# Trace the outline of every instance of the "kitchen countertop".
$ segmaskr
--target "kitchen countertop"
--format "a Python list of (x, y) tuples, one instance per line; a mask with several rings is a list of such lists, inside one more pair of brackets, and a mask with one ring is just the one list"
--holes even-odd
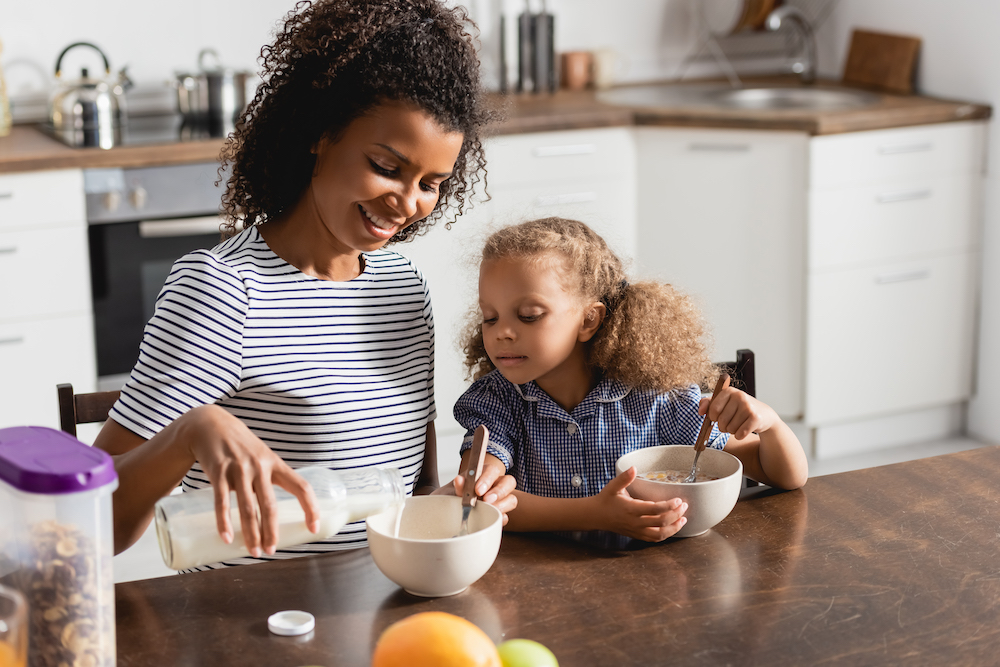
[[(550, 95), (493, 95), (490, 99), (504, 111), (505, 119), (493, 129), (495, 134), (506, 134), (635, 125), (780, 130), (804, 132), (811, 135), (820, 135), (975, 119), (985, 119), (991, 117), (991, 108), (987, 105), (925, 97), (881, 94), (877, 103), (863, 108), (832, 111), (793, 109), (732, 109), (704, 106), (676, 106), (651, 109), (612, 105), (601, 102), (593, 91), (574, 92), (561, 91)], [(0, 138), (0, 173), (69, 168), (130, 167), (177, 164), (218, 160), (223, 144), (222, 139), (118, 147), (110, 150), (69, 148), (32, 126), (14, 126), (11, 136)], [(789, 79), (780, 77), (745, 79), (746, 85), (789, 84)], [(820, 82), (826, 86), (836, 86), (836, 82)]]
[[(1000, 538), (996, 532), (1000, 517), (1000, 447), (985, 448), (810, 479), (800, 491), (779, 492), (763, 487), (747, 489), (730, 515), (704, 536), (653, 543), (576, 542), (546, 534), (505, 533), (497, 561), (481, 579), (460, 595), (435, 599), (416, 598), (403, 592), (378, 571), (367, 549), (118, 584), (116, 590), (118, 665), (134, 667), (187, 664), (236, 665), (366, 665), (378, 635), (391, 623), (421, 611), (445, 611), (469, 619), (495, 640), (524, 637), (547, 644), (563, 665), (805, 665), (994, 664), (1000, 644)], [(316, 630), (303, 637), (278, 637), (267, 632), (267, 615), (282, 609), (302, 609), (316, 616)]]

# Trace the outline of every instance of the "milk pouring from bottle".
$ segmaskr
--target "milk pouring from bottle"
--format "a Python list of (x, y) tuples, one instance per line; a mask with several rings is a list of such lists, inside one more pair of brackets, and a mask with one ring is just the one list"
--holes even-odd
[[(304, 512), (297, 498), (283, 489), (274, 487), (278, 521), (278, 549), (324, 539), (337, 533), (347, 524), (403, 503), (405, 485), (398, 469), (372, 469), (336, 471), (324, 467), (312, 466), (296, 470), (314, 489), (320, 513), (320, 527), (318, 533), (311, 533), (306, 526)], [(209, 487), (165, 497), (156, 503), (155, 518), (161, 553), (167, 566), (178, 571), (211, 563), (248, 556), (244, 541), (235, 491), (230, 494), (230, 519), (234, 534), (232, 542), (227, 545), (218, 534), (213, 489)]]

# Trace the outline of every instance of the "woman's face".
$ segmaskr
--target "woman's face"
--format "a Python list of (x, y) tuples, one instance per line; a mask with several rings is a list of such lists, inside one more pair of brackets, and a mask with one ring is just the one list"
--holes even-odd
[(309, 189), (315, 220), (331, 238), (338, 251), (352, 254), (379, 249), (400, 230), (429, 215), (438, 203), (440, 185), (450, 177), (463, 143), (463, 134), (446, 130), (430, 115), (409, 103), (382, 103), (351, 122), (336, 141), (324, 137), (312, 148), (317, 157)]

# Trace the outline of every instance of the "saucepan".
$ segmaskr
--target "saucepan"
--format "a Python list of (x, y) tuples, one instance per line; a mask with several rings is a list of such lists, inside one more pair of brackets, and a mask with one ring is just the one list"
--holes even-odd
[(198, 54), (198, 73), (178, 72), (175, 83), (178, 109), (187, 125), (206, 126), (213, 136), (222, 136), (232, 131), (247, 105), (246, 85), (253, 72), (239, 71), (223, 66), (215, 49), (205, 48)]

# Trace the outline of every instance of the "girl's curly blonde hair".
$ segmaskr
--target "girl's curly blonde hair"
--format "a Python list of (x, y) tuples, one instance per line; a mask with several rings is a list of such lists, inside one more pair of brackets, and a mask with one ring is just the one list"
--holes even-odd
[[(707, 389), (718, 377), (720, 369), (709, 359), (702, 316), (689, 298), (669, 285), (653, 281), (628, 282), (622, 262), (601, 237), (581, 221), (552, 217), (522, 223), (502, 229), (488, 237), (482, 253), (482, 261), (510, 258), (532, 259), (551, 252), (564, 259), (566, 273), (566, 288), (588, 302), (599, 301), (606, 306), (606, 315), (599, 330), (589, 343), (589, 362), (606, 378), (615, 379), (637, 388), (664, 392), (693, 384)], [(466, 328), (464, 339), (465, 364), (472, 378), (477, 379), (496, 369), (485, 351), (480, 316), (473, 312)]]

